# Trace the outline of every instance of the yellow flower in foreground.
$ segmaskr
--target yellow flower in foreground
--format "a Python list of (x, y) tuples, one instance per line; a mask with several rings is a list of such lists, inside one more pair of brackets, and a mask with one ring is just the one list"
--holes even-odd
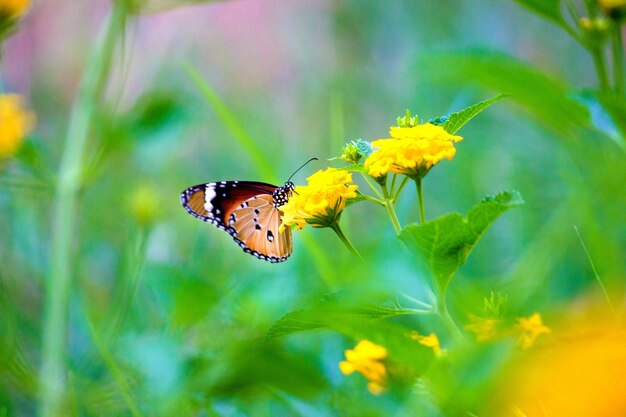
[(476, 340), (480, 342), (487, 341), (492, 341), (497, 339), (501, 334), (499, 327), (501, 321), (496, 319), (479, 317), (472, 315), (470, 318), (470, 323), (465, 326), (466, 330), (475, 334), (476, 334)]
[(411, 339), (415, 340), (420, 344), (427, 347), (432, 348), (436, 356), (440, 356), (445, 352), (441, 348), (439, 340), (436, 334), (432, 332), (429, 336), (420, 335), (418, 332), (414, 331), (410, 333)]
[(364, 165), (371, 177), (380, 178), (389, 172), (408, 175), (413, 177), (426, 175), (429, 169), (444, 158), (452, 159), (457, 151), (452, 143), (462, 141), (462, 137), (449, 134), (440, 126), (428, 123), (411, 127), (390, 127), (390, 134), (392, 138), (373, 141), (372, 146), (375, 150), (365, 161)]
[(0, 0), (0, 15), (8, 15), (10, 18), (22, 16), (26, 11), (29, 5), (30, 1), (28, 0)]
[(303, 228), (306, 224), (310, 224), (314, 227), (327, 227), (336, 223), (345, 207), (347, 199), (356, 197), (357, 185), (352, 184), (352, 176), (349, 172), (332, 168), (317, 172), (308, 178), (308, 186), (296, 186), (294, 193), (286, 204), (279, 208), (283, 212), (281, 229), (295, 225), (298, 230)]
[(552, 331), (542, 323), (542, 319), (539, 313), (535, 313), (527, 318), (519, 318), (516, 328), (518, 335), (518, 344), (524, 349), (530, 348), (538, 337), (543, 334), (547, 334)]
[(345, 351), (346, 361), (339, 362), (339, 368), (344, 375), (349, 375), (356, 371), (364, 375), (368, 380), (368, 390), (375, 395), (380, 395), (385, 389), (387, 376), (387, 372), (383, 361), (387, 356), (387, 350), (383, 347), (375, 344), (367, 340), (362, 340), (357, 344), (353, 350), (349, 349)]
[(19, 95), (11, 94), (0, 95), (0, 159), (14, 155), (17, 151), (23, 140), (25, 135), (31, 130), (34, 124), (34, 115), (23, 107), (22, 100)]
[[(573, 302), (571, 311), (554, 332), (559, 335), (543, 347), (518, 356), (501, 381), (499, 392), (492, 393), (493, 407), (480, 415), (542, 417), (593, 417), (626, 416), (626, 397), (624, 387), (624, 377), (626, 373), (626, 332), (620, 329), (613, 314), (606, 312), (606, 308), (599, 303), (585, 307), (584, 303)], [(626, 316), (621, 313), (622, 322)]]

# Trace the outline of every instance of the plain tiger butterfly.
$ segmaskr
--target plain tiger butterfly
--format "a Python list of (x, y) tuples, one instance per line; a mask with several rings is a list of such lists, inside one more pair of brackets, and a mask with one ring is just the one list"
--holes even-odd
[(206, 183), (193, 186), (186, 189), (181, 193), (180, 200), (182, 205), (189, 214), (201, 220), (211, 224), (228, 233), (245, 252), (265, 261), (276, 263), (285, 261), (291, 254), (293, 249), (291, 229), (286, 227), (281, 233), (280, 228), (282, 220), (281, 206), (288, 202), (295, 188), (294, 184), (290, 180), (303, 166), (318, 158), (312, 158), (294, 172), (283, 186), (276, 186), (262, 182), (248, 181), (226, 181)]

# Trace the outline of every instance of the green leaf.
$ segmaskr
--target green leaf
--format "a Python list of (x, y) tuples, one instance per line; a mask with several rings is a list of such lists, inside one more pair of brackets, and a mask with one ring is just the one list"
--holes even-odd
[(453, 113), (430, 120), (429, 122), (436, 125), (441, 125), (449, 134), (455, 134), (463, 126), (481, 112), (494, 103), (511, 95), (507, 93), (501, 93), (491, 98), (472, 105), (458, 112)]
[[(384, 319), (400, 315), (413, 314), (430, 314), (431, 310), (416, 310), (397, 307), (385, 307), (380, 305), (363, 303), (363, 300), (372, 297), (372, 294), (357, 296), (351, 293), (347, 293), (332, 294), (316, 305), (311, 308), (292, 312), (279, 319), (266, 334), (266, 342), (270, 342), (278, 337), (298, 332), (321, 329), (328, 329), (336, 331), (352, 339), (355, 343), (364, 339), (385, 347), (388, 351), (391, 359), (397, 367), (388, 369), (392, 385), (398, 387), (411, 387), (416, 377), (423, 373), (428, 367), (434, 356), (434, 351), (409, 338), (413, 328), (408, 328), (395, 321)], [(424, 334), (431, 333), (431, 328), (420, 332)], [(361, 304), (354, 304), (360, 300)]]
[(502, 214), (510, 208), (521, 206), (525, 203), (518, 191), (500, 192), (496, 197), (488, 197), (469, 211), (466, 216), (456, 213), (448, 214), (423, 224), (412, 224), (407, 226), (400, 232), (399, 237), (408, 248), (422, 258), (428, 266), (440, 292), (444, 293), (451, 279), (455, 273), (466, 261), (468, 256), (480, 238), (492, 223)]
[(566, 25), (561, 12), (560, 4), (560, 0), (514, 0), (518, 3), (524, 6), (538, 14), (554, 22), (561, 26)]
[(346, 200), (346, 207), (350, 206), (359, 202), (367, 199), (367, 197), (363, 194), (357, 190), (356, 191), (357, 196), (353, 198), (350, 198)]
[(611, 93), (603, 93), (587, 89), (576, 93), (572, 96), (587, 107), (591, 116), (592, 124), (613, 140), (624, 150), (626, 150), (626, 110), (626, 102), (625, 102)]
[(341, 293), (335, 293), (329, 295), (317, 304), (310, 308), (290, 312), (275, 322), (265, 335), (267, 340), (298, 332), (328, 328), (346, 333), (353, 322), (366, 320), (383, 319), (400, 315), (417, 314), (423, 314), (427, 311), (397, 307), (387, 307), (372, 303), (361, 303)]
[(340, 168), (339, 169), (351, 172), (356, 172), (365, 173), (369, 172), (364, 168), (364, 166), (360, 164), (355, 164)]

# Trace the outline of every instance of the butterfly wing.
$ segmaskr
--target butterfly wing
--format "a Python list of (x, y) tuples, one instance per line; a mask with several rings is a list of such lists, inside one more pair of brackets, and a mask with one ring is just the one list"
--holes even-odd
[(281, 262), (287, 259), (292, 251), (291, 231), (287, 229), (281, 233), (279, 229), (281, 222), (281, 215), (279, 211), (274, 205), (272, 194), (278, 187), (266, 183), (246, 181), (222, 181), (224, 182), (202, 184), (187, 188), (181, 195), (181, 203), (188, 213), (229, 233), (245, 252), (270, 262)]

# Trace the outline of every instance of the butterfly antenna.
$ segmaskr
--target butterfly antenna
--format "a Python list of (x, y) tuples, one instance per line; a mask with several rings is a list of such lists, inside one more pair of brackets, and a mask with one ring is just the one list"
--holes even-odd
[(318, 158), (314, 157), (307, 161), (302, 165), (290, 176), (286, 182), (289, 182), (294, 175), (298, 172), (305, 166), (311, 162), (315, 160), (318, 160)]

